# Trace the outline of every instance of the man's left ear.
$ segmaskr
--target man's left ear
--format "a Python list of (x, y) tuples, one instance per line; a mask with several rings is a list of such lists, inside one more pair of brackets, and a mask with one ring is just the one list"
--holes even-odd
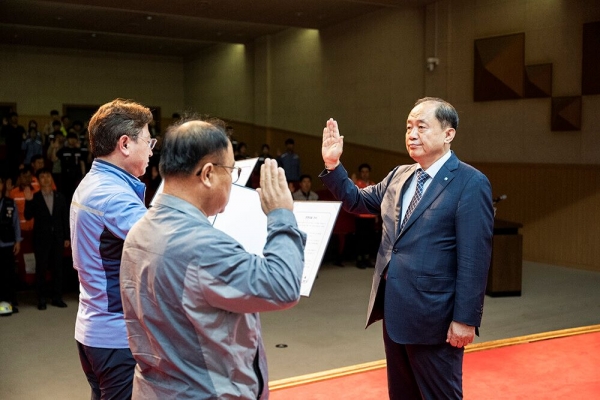
[(119, 139), (117, 147), (118, 146), (119, 147), (122, 153), (126, 156), (130, 155), (129, 154), (128, 144), (130, 140), (128, 136), (126, 135), (122, 135)]
[(200, 179), (201, 183), (208, 187), (212, 187), (212, 176), (214, 173), (214, 168), (212, 164), (210, 163), (206, 163), (199, 172), (196, 176)]

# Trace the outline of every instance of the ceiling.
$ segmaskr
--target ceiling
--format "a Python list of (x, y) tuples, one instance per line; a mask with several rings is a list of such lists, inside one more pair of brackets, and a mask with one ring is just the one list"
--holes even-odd
[(17, 45), (102, 51), (112, 51), (154, 55), (184, 57), (191, 56), (216, 43), (248, 43), (259, 37), (274, 34), (290, 27), (319, 29), (386, 8), (419, 7), (432, 3), (437, 0), (0, 0), (0, 45)]

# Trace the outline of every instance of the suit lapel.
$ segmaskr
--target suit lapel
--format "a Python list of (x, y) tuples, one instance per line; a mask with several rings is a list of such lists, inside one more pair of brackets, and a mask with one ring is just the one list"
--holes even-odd
[(400, 232), (396, 240), (397, 240), (404, 234), (432, 203), (444, 190), (447, 186), (454, 178), (454, 171), (458, 166), (459, 161), (453, 153), (451, 158), (442, 166), (425, 192), (414, 211), (405, 225), (402, 232)]

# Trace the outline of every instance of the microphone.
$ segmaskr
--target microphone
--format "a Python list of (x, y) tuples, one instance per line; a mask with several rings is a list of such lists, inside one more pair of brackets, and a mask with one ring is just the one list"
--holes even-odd
[(501, 201), (506, 199), (507, 197), (507, 195), (505, 194), (503, 194), (497, 197), (498, 198), (493, 199), (493, 204), (495, 204)]

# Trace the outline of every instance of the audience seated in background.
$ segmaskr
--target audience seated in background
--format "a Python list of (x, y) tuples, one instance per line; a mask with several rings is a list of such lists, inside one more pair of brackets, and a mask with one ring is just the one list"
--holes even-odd
[(85, 159), (86, 156), (80, 148), (78, 135), (72, 132), (67, 135), (67, 144), (56, 152), (56, 156), (61, 162), (61, 191), (65, 196), (68, 202), (70, 202), (74, 192), (86, 172)]
[(64, 115), (61, 117), (61, 121), (62, 125), (61, 130), (64, 136), (66, 137), (69, 132), (71, 128), (71, 125), (70, 118), (68, 115)]
[(41, 135), (40, 131), (39, 133), (38, 125), (37, 121), (32, 119), (32, 120), (29, 121), (28, 126), (28, 130), (33, 128)]
[(235, 155), (235, 160), (242, 160), (247, 159), (249, 158), (248, 153), (247, 144), (244, 142), (240, 142), (238, 145), (236, 154)]
[(29, 128), (28, 137), (22, 144), (21, 148), (25, 153), (23, 161), (24, 164), (30, 164), (33, 156), (39, 155), (43, 154), (43, 146), (42, 139), (36, 128), (31, 127), (33, 128)]
[[(37, 155), (32, 157), (31, 164), (30, 163), (32, 175), (32, 182), (31, 184), (34, 189), (34, 191), (38, 191), (40, 189), (40, 185), (38, 181), (37, 176), (38, 172), (45, 167), (46, 159), (41, 155)], [(52, 180), (52, 189), (57, 190), (56, 184)]]
[(299, 189), (293, 193), (293, 199), (300, 201), (314, 201), (319, 199), (318, 194), (311, 190), (312, 180), (310, 175), (305, 174), (300, 176)]
[(52, 137), (47, 153), (47, 158), (52, 165), (51, 170), (52, 170), (53, 180), (55, 184), (60, 190), (62, 187), (62, 175), (61, 160), (57, 156), (57, 151), (64, 147), (65, 138), (62, 134), (58, 133), (57, 135)]
[(59, 124), (59, 126), (62, 126), (58, 110), (51, 110), (50, 113), (51, 120), (46, 124), (42, 132), (45, 144), (48, 145), (49, 141), (48, 136), (53, 133), (54, 129), (54, 121), (57, 121)]
[(88, 132), (81, 120), (75, 120), (70, 130), (71, 133), (75, 133), (77, 135), (79, 142), (79, 146), (85, 165), (85, 171), (89, 171), (92, 161), (93, 161), (91, 153), (89, 150), (89, 145)]
[(295, 144), (294, 139), (290, 138), (285, 141), (286, 151), (278, 157), (277, 161), (280, 167), (284, 169), (287, 181), (295, 184), (300, 181), (301, 170), (300, 165), (300, 159), (297, 153), (294, 152), (294, 148)]

